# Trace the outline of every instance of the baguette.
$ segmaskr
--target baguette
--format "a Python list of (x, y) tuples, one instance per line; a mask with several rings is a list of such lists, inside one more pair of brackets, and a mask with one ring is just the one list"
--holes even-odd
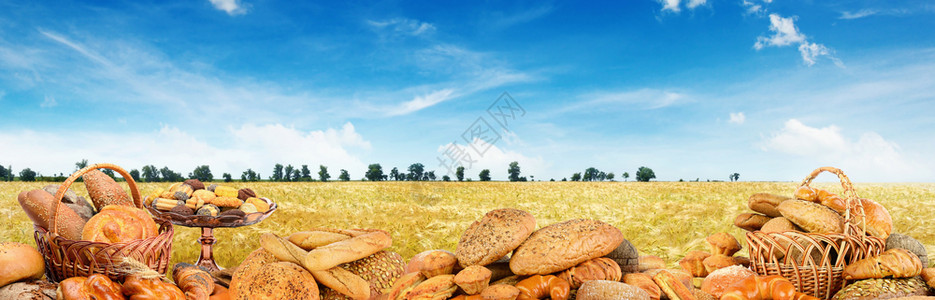
[(310, 272), (317, 282), (353, 299), (358, 300), (365, 300), (370, 298), (370, 284), (365, 280), (359, 276), (352, 273), (340, 267), (334, 267), (326, 270), (314, 271)]
[(350, 235), (340, 233), (316, 230), (308, 231), (296, 232), (288, 237), (289, 241), (303, 249), (310, 250), (333, 243), (345, 240), (350, 239)]
[(341, 264), (357, 260), (366, 257), (386, 248), (392, 244), (392, 239), (386, 232), (380, 231), (376, 231), (349, 239), (316, 248), (308, 253), (304, 259), (304, 266), (311, 271), (321, 271), (330, 269)]
[(757, 193), (750, 196), (748, 203), (749, 208), (755, 211), (770, 217), (779, 217), (781, 215), (777, 208), (781, 203), (793, 198), (767, 193)]

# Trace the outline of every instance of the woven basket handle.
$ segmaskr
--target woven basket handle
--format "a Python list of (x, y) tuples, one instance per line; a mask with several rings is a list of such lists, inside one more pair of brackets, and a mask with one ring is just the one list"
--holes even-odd
[(861, 216), (860, 220), (861, 220), (857, 227), (859, 231), (858, 233), (860, 236), (864, 236), (866, 231), (865, 227), (866, 223), (865, 213), (862, 204), (856, 191), (847, 175), (840, 169), (832, 167), (821, 167), (811, 172), (802, 182), (799, 186), (809, 186), (812, 180), (814, 179), (823, 172), (828, 172), (837, 175), (844, 189), (845, 203), (846, 208), (844, 214), (845, 225), (844, 223), (844, 235), (854, 235), (848, 231), (850, 231), (851, 209), (852, 206), (857, 209), (854, 211)]
[(143, 203), (139, 191), (135, 182), (132, 177), (122, 168), (116, 165), (107, 163), (101, 163), (88, 166), (79, 170), (74, 173), (62, 183), (54, 196), (55, 201), (52, 208), (51, 215), (51, 219), (49, 232), (53, 235), (57, 235), (56, 225), (57, 211), (62, 204), (61, 202), (68, 188), (81, 176), (93, 170), (99, 169), (101, 168), (113, 170), (119, 173), (129, 185), (130, 191), (135, 204), (138, 208), (142, 208)]

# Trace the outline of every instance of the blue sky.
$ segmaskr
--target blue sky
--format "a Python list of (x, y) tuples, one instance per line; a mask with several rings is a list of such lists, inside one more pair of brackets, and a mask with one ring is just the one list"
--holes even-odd
[[(75, 161), (111, 162), (133, 169), (150, 163), (188, 173), (197, 165), (209, 164), (217, 177), (228, 171), (236, 176), (249, 167), (268, 177), (275, 163), (348, 169), (353, 178), (361, 178), (368, 163), (381, 163), (386, 170), (420, 162), (440, 175), (448, 172), (438, 161), (459, 148), (472, 157), (466, 173), (475, 180), (480, 169), (491, 168), (494, 179), (504, 179), (509, 161), (519, 161), (524, 174), (540, 179), (560, 179), (591, 166), (617, 174), (651, 166), (660, 180), (727, 179), (728, 174), (739, 172), (742, 180), (799, 180), (818, 165), (840, 166), (856, 181), (934, 181), (935, 170), (935, 29), (935, 4), (927, 1), (827, 1), (703, 0), (621, 1), (617, 3), (541, 2), (449, 3), (432, 2), (314, 3), (244, 0), (98, 3), (0, 1), (0, 145), (0, 164), (31, 168), (45, 175), (72, 171)], [(515, 115), (502, 127), (487, 110), (506, 92), (511, 96)], [(495, 127), (495, 135), (471, 136), (468, 130), (480, 118)]]

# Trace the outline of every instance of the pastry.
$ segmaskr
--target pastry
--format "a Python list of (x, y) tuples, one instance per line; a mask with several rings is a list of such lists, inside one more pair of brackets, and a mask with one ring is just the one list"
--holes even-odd
[(406, 295), (406, 299), (417, 300), (446, 299), (452, 296), (457, 288), (457, 287), (453, 281), (454, 275), (449, 274), (447, 275), (441, 275), (426, 279), (417, 285)]
[(493, 285), (486, 288), (480, 293), (480, 298), (484, 300), (513, 300), (518, 299), (521, 291), (517, 287), (510, 285), (499, 284), (497, 285)]
[(563, 279), (560, 278), (553, 275), (548, 275), (544, 276), (540, 275), (534, 275), (521, 281), (515, 285), (520, 292), (516, 300), (543, 299), (547, 297), (554, 300), (563, 300), (568, 299), (570, 288), (569, 283)]
[(92, 170), (82, 175), (82, 176), (89, 195), (95, 207), (99, 210), (108, 205), (121, 205), (134, 207), (135, 204), (126, 191), (109, 176), (99, 170)]
[(255, 206), (257, 211), (257, 212), (266, 213), (270, 208), (270, 204), (263, 200), (259, 198), (253, 197), (246, 199), (244, 204), (251, 204)]
[(201, 207), (197, 210), (196, 214), (202, 216), (208, 216), (215, 217), (219, 215), (220, 213), (220, 208), (212, 204), (206, 204)]
[(232, 187), (224, 186), (217, 186), (214, 190), (215, 194), (219, 197), (237, 198), (239, 194), (237, 189)]
[(59, 286), (56, 292), (56, 299), (61, 300), (109, 299), (124, 299), (121, 285), (112, 281), (107, 276), (99, 274), (93, 274), (87, 277), (74, 277), (68, 278), (59, 283)]
[(557, 276), (569, 283), (572, 289), (578, 289), (583, 282), (593, 280), (604, 280), (619, 281), (623, 278), (619, 266), (612, 259), (601, 257), (586, 261), (560, 273)]
[(750, 276), (735, 283), (726, 289), (720, 299), (723, 300), (744, 300), (767, 299), (783, 299), (806, 300), (818, 300), (818, 298), (797, 292), (794, 286), (789, 280), (778, 275), (772, 275), (768, 276)]
[(711, 256), (711, 254), (707, 252), (694, 250), (689, 252), (679, 261), (679, 265), (686, 271), (694, 277), (705, 277), (708, 273), (707, 269), (704, 264), (704, 260)]
[(454, 254), (445, 250), (427, 250), (414, 256), (406, 266), (406, 271), (416, 271), (421, 272), (425, 277), (430, 278), (438, 275), (453, 274), (455, 266), (458, 264)]
[(185, 263), (178, 263), (173, 268), (172, 276), (174, 281), (185, 295), (187, 299), (206, 299), (214, 292), (215, 284), (211, 274), (201, 267)]
[(624, 283), (612, 281), (598, 280), (585, 282), (578, 291), (576, 297), (577, 300), (601, 300), (614, 299), (637, 300), (647, 300), (651, 298), (645, 291), (637, 287)]
[(638, 266), (639, 272), (644, 272), (651, 269), (665, 269), (666, 265), (665, 261), (661, 258), (657, 256), (649, 255), (645, 255), (643, 256), (639, 256), (638, 261)]
[(657, 300), (661, 298), (661, 291), (657, 284), (653, 281), (652, 277), (646, 274), (642, 273), (631, 273), (629, 274), (625, 274), (623, 278), (623, 282), (630, 285), (637, 287), (645, 291), (648, 295), (650, 299)]
[(690, 291), (690, 287), (687, 287), (673, 275), (667, 271), (661, 271), (654, 275), (653, 278), (654, 282), (659, 286), (663, 294), (665, 294), (670, 300), (696, 300)]
[(921, 261), (923, 266), (928, 266), (928, 258), (926, 249), (919, 241), (907, 235), (892, 232), (886, 240), (886, 250), (896, 248), (900, 248), (908, 250), (916, 255)]
[[(886, 208), (873, 200), (861, 198), (860, 201), (862, 204), (864, 214), (866, 222), (865, 226), (866, 234), (886, 240), (893, 230), (893, 225), (891, 217)], [(851, 218), (851, 223), (860, 226), (861, 222), (864, 220), (859, 213), (857, 206), (853, 205), (850, 212)]]
[(237, 208), (245, 213), (245, 214), (256, 213), (258, 212), (257, 207), (250, 203), (244, 203)]
[(746, 268), (739, 266), (732, 266), (720, 269), (719, 269), (712, 272), (706, 277), (704, 279), (701, 286), (701, 290), (719, 299), (724, 293), (727, 288), (733, 284), (751, 276), (756, 276), (756, 273)]
[(234, 197), (219, 196), (214, 198), (209, 202), (205, 202), (216, 205), (219, 207), (225, 207), (236, 208), (240, 207), (244, 202)]
[(550, 225), (542, 228), (533, 233), (515, 250), (510, 260), (510, 267), (514, 274), (523, 275), (548, 274), (567, 269), (587, 260), (607, 255), (615, 249), (623, 240), (623, 234), (616, 227), (600, 221), (584, 219), (576, 219)]
[(183, 205), (182, 205), (171, 208), (169, 211), (177, 214), (185, 216), (189, 216), (195, 214), (195, 211)]
[(477, 265), (473, 265), (465, 268), (456, 275), (453, 280), (467, 295), (474, 295), (479, 293), (488, 287), (491, 278), (492, 272), (485, 267)]
[(736, 217), (734, 221), (734, 225), (742, 229), (749, 231), (756, 231), (761, 229), (771, 218), (765, 215), (753, 213), (742, 213)]
[(725, 232), (720, 232), (712, 235), (706, 238), (706, 242), (708, 242), (711, 252), (711, 254), (715, 255), (720, 254), (728, 256), (732, 256), (741, 249), (741, 245), (739, 243), (736, 238)]
[(829, 208), (819, 204), (801, 200), (789, 200), (781, 203), (777, 208), (784, 217), (805, 230), (810, 233), (843, 233), (844, 228), (843, 217)]
[(929, 287), (935, 288), (935, 268), (924, 268), (921, 273), (922, 278), (926, 283)]
[(102, 208), (100, 212), (90, 219), (84, 227), (82, 233), (82, 240), (89, 241), (112, 243), (118, 243), (131, 241), (145, 239), (158, 235), (158, 226), (147, 212), (138, 208), (121, 205), (109, 205)]
[(212, 192), (204, 189), (200, 189), (193, 192), (191, 198), (195, 198), (199, 199), (205, 203), (212, 203), (212, 202), (217, 196)]
[(175, 184), (171, 186), (170, 185), (169, 192), (175, 193), (180, 192), (181, 192), (185, 194), (185, 195), (189, 197), (193, 194), (194, 190), (194, 188), (190, 185), (183, 183), (181, 184)]
[(720, 254), (712, 255), (704, 259), (702, 263), (707, 273), (709, 274), (714, 271), (723, 268), (736, 265), (738, 264), (733, 257)]
[(186, 184), (190, 186), (195, 191), (200, 190), (204, 190), (205, 186), (200, 180), (196, 179), (188, 179), (183, 182), (183, 184)]
[(518, 247), (532, 234), (536, 226), (535, 218), (527, 212), (521, 210), (508, 208), (494, 210), (487, 213), (479, 220), (472, 223), (462, 235), (455, 250), (455, 256), (462, 267), (473, 265), (487, 265), (503, 257)]
[(809, 186), (800, 186), (794, 193), (795, 198), (801, 200), (818, 203), (819, 201), (819, 195), (818, 190), (813, 188)]
[(398, 278), (389, 289), (385, 290), (384, 297), (389, 300), (403, 300), (407, 298), (409, 292), (419, 284), (426, 279), (420, 272), (410, 272), (412, 273), (407, 273)]
[(257, 194), (251, 189), (247, 188), (243, 188), (238, 190), (238, 193), (237, 198), (245, 201), (250, 198), (256, 198)]
[(820, 189), (818, 192), (818, 203), (826, 206), (839, 213), (839, 214), (843, 214), (846, 209), (846, 204), (845, 200), (836, 194)]
[(45, 262), (43, 257), (34, 247), (23, 244), (14, 242), (0, 242), (0, 270), (4, 270), (0, 274), (0, 287), (1, 287), (13, 282), (30, 279), (37, 279), (41, 278), (45, 270)]
[[(122, 285), (122, 293), (130, 299), (134, 300), (141, 299), (180, 300), (186, 300), (186, 296), (177, 285), (155, 278), (145, 279), (137, 274), (127, 276)], [(203, 294), (203, 298), (193, 298), (196, 299), (203, 299), (207, 298), (208, 294)], [(91, 299), (95, 299), (93, 296)]]
[(857, 280), (871, 278), (907, 278), (917, 276), (921, 274), (923, 267), (918, 257), (907, 250), (899, 248), (884, 251), (878, 256), (862, 259), (846, 266), (844, 270), (844, 277), (848, 280)]

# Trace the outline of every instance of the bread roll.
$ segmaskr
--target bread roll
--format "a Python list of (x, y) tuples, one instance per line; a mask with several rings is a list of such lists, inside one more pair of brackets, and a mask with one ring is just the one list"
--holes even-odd
[(689, 252), (679, 261), (679, 265), (687, 272), (691, 274), (694, 277), (702, 277), (707, 276), (708, 272), (704, 264), (704, 260), (711, 256), (711, 254), (707, 252), (694, 250)]
[(809, 186), (801, 186), (795, 191), (794, 195), (796, 199), (817, 203), (819, 202), (819, 195), (818, 190), (813, 188)]
[(843, 233), (844, 230), (843, 217), (829, 208), (819, 204), (801, 200), (789, 200), (781, 203), (777, 208), (784, 217), (805, 230), (810, 233)]
[(732, 256), (741, 249), (741, 246), (735, 237), (725, 232), (719, 232), (707, 237), (706, 240), (708, 242), (711, 254), (715, 255), (720, 254), (728, 256)]
[(517, 299), (520, 293), (519, 289), (511, 285), (498, 284), (496, 285), (492, 285), (485, 289), (480, 293), (481, 299), (486, 300), (513, 300)]
[(473, 265), (487, 265), (505, 256), (518, 247), (532, 234), (536, 226), (535, 218), (526, 211), (510, 208), (492, 210), (487, 213), (479, 220), (472, 223), (460, 238), (455, 253), (456, 258), (462, 267)]
[(99, 170), (92, 170), (82, 175), (82, 176), (89, 195), (96, 209), (100, 210), (108, 205), (121, 205), (135, 207), (135, 204), (126, 191), (109, 176)]
[(45, 263), (42, 255), (34, 248), (24, 244), (13, 242), (0, 242), (0, 270), (4, 270), (0, 274), (0, 286), (4, 286), (13, 282), (29, 279), (36, 279), (41, 278), (44, 273), (45, 267)]
[(441, 275), (429, 278), (415, 286), (407, 295), (406, 299), (419, 300), (447, 299), (453, 295), (457, 288), (457, 287), (453, 281), (454, 275)]
[(406, 266), (406, 272), (416, 271), (424, 273), (422, 274), (428, 278), (429, 278), (439, 275), (452, 274), (456, 265), (458, 264), (454, 254), (445, 250), (427, 250), (414, 256)]
[(158, 227), (149, 214), (145, 211), (141, 209), (133, 207), (121, 205), (106, 205), (100, 212), (90, 219), (84, 227), (82, 233), (82, 240), (99, 242), (114, 243), (119, 243), (150, 238), (158, 235)]
[(742, 213), (736, 217), (734, 221), (734, 225), (742, 229), (749, 231), (754, 231), (761, 230), (761, 227), (768, 222), (771, 218), (767, 216), (759, 214), (753, 213)]
[[(861, 198), (860, 200), (862, 204), (866, 222), (866, 233), (872, 236), (886, 240), (893, 230), (893, 225), (891, 217), (885, 207), (874, 201), (869, 199)], [(856, 204), (851, 207), (851, 223), (859, 225), (863, 219), (858, 212)]]
[(750, 209), (770, 217), (777, 217), (781, 215), (777, 209), (778, 205), (783, 202), (791, 199), (791, 198), (779, 195), (764, 193), (757, 193), (750, 196), (748, 200), (748, 205)]
[(720, 254), (712, 255), (704, 259), (703, 262), (704, 267), (708, 274), (716, 270), (727, 267), (737, 265), (737, 263), (733, 257), (728, 256)]
[(550, 298), (551, 299), (568, 299), (570, 288), (569, 283), (563, 279), (557, 277), (553, 275), (548, 275), (544, 276), (540, 275), (534, 275), (524, 279), (515, 285), (520, 292), (517, 298), (519, 300), (525, 300)]
[(886, 240), (886, 250), (897, 248), (900, 248), (908, 250), (916, 255), (921, 261), (923, 266), (928, 266), (928, 258), (926, 249), (919, 241), (907, 235), (895, 233), (891, 233)]
[(594, 280), (603, 280), (620, 281), (622, 278), (622, 274), (618, 264), (610, 259), (605, 257), (601, 257), (586, 261), (574, 267), (561, 272), (557, 276), (569, 283), (572, 289), (576, 289), (580, 287), (583, 282)]
[(789, 231), (797, 231), (801, 232), (804, 230), (787, 219), (783, 217), (777, 217), (768, 221), (760, 230), (765, 233), (777, 233)]
[(703, 291), (714, 296), (719, 299), (728, 287), (735, 283), (740, 281), (748, 277), (757, 275), (754, 272), (746, 268), (739, 266), (732, 266), (720, 269), (719, 269), (712, 272), (705, 278), (700, 289)]
[(105, 275), (99, 274), (93, 274), (87, 277), (73, 277), (66, 279), (59, 283), (59, 286), (56, 292), (56, 299), (68, 300), (87, 299), (124, 299), (121, 284), (114, 282)]
[(65, 205), (61, 205), (57, 206), (57, 212), (56, 231), (49, 227), (51, 223), (52, 213), (52, 207), (56, 203), (53, 195), (43, 190), (38, 190), (25, 191), (20, 193), (17, 198), (19, 203), (28, 217), (32, 220), (34, 224), (51, 232), (55, 231), (61, 236), (71, 240), (81, 240), (82, 231), (87, 221)]
[(610, 299), (633, 300), (649, 300), (650, 296), (643, 290), (637, 287), (624, 283), (612, 281), (599, 280), (585, 282), (577, 292), (577, 300), (603, 300)]
[(492, 272), (483, 266), (473, 265), (465, 268), (456, 275), (453, 280), (467, 295), (474, 295), (479, 293), (488, 287), (491, 278)]
[(524, 242), (517, 248), (510, 260), (510, 268), (517, 275), (551, 274), (569, 268), (587, 260), (607, 255), (615, 249), (624, 239), (620, 230), (606, 223), (600, 221), (583, 219), (576, 219), (550, 225), (536, 231)]
[(232, 299), (238, 300), (243, 299), (257, 300), (270, 299), (309, 299), (316, 300), (320, 299), (318, 285), (315, 279), (307, 270), (296, 264), (289, 262), (274, 262), (260, 266), (254, 270), (237, 274), (232, 279), (230, 291)]
[(392, 244), (392, 240), (386, 232), (378, 231), (359, 236), (346, 240), (319, 247), (310, 251), (306, 257), (303, 265), (311, 271), (318, 271), (330, 269), (340, 264), (357, 260), (371, 255), (388, 247)]
[(839, 214), (843, 214), (846, 209), (846, 204), (845, 200), (838, 195), (822, 189), (818, 191), (818, 203), (826, 206), (839, 213)]

